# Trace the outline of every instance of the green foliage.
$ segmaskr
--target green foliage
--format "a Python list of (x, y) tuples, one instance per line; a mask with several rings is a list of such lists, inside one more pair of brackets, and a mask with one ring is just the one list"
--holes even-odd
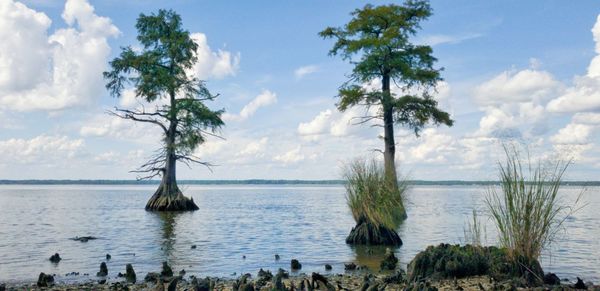
[[(206, 135), (214, 135), (224, 124), (221, 118), (223, 110), (212, 111), (204, 103), (218, 97), (210, 93), (203, 81), (196, 78), (190, 73), (197, 60), (197, 45), (190, 36), (189, 32), (183, 29), (180, 16), (171, 10), (159, 10), (158, 14), (141, 14), (137, 20), (138, 40), (143, 47), (140, 51), (125, 46), (119, 56), (110, 62), (111, 70), (103, 73), (107, 82), (106, 87), (114, 97), (120, 97), (126, 86), (131, 85), (135, 88), (135, 96), (149, 103), (162, 99), (167, 101), (155, 106), (155, 110), (147, 112), (145, 108), (133, 110), (117, 109), (112, 114), (126, 119), (155, 124), (164, 131), (164, 147), (156, 157), (143, 166), (142, 172), (155, 172), (163, 168), (166, 159), (181, 160), (186, 163), (200, 161), (191, 155), (197, 146), (205, 141)], [(166, 154), (166, 158), (157, 158)]]
[(413, 260), (408, 264), (408, 280), (414, 282), (426, 278), (433, 280), (446, 279), (461, 278), (480, 275), (489, 275), (495, 278), (505, 278), (510, 276), (511, 272), (511, 264), (508, 258), (507, 251), (496, 247), (484, 247), (469, 245), (464, 246), (445, 244), (441, 244), (437, 246), (430, 246), (425, 250), (417, 254)]
[[(383, 117), (384, 111), (389, 110), (393, 111), (393, 122), (411, 128), (417, 134), (429, 121), (436, 125), (444, 124), (450, 126), (454, 123), (448, 113), (437, 109), (437, 101), (430, 95), (440, 80), (440, 70), (433, 67), (437, 60), (432, 55), (431, 46), (411, 44), (410, 38), (416, 34), (421, 22), (427, 19), (432, 13), (429, 3), (423, 0), (410, 0), (401, 5), (394, 4), (378, 6), (368, 5), (351, 13), (354, 18), (343, 27), (339, 28), (328, 27), (319, 34), (323, 37), (336, 39), (335, 44), (330, 51), (330, 55), (340, 55), (354, 65), (350, 80), (340, 87), (338, 109), (342, 111), (357, 105), (381, 105), (382, 109), (376, 117)], [(383, 82), (381, 90), (369, 91), (363, 87), (367, 83), (380, 78)], [(390, 91), (389, 86), (390, 80), (401, 87), (401, 94), (397, 95)], [(360, 60), (352, 59), (358, 55)]]
[(344, 177), (346, 180), (346, 195), (348, 204), (354, 218), (357, 223), (364, 222), (370, 223), (378, 227), (382, 226), (395, 231), (404, 218), (405, 212), (403, 199), (407, 191), (407, 185), (406, 180), (402, 179), (397, 188), (393, 186), (393, 182), (386, 178), (384, 168), (382, 164), (375, 160), (369, 161), (358, 159), (346, 166), (344, 173)]
[(500, 245), (508, 250), (509, 255), (516, 267), (522, 270), (534, 270), (538, 267), (537, 261), (543, 249), (550, 245), (566, 217), (572, 213), (573, 208), (566, 205), (559, 200), (559, 191), (562, 178), (570, 163), (559, 160), (550, 167), (543, 167), (540, 163), (534, 166), (528, 159), (525, 170), (518, 148), (505, 146), (506, 162), (499, 165), (501, 183), (499, 192), (496, 188), (490, 188), (486, 199), (486, 203), (498, 230)]

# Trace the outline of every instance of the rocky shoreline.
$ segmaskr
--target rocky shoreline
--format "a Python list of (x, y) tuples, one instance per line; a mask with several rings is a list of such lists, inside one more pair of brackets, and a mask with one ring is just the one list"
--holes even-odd
[(579, 286), (575, 283), (563, 282), (558, 285), (545, 285), (537, 287), (527, 287), (517, 280), (497, 281), (488, 276), (476, 276), (459, 279), (425, 280), (418, 282), (408, 283), (403, 272), (390, 275), (378, 274), (366, 272), (358, 272), (342, 274), (322, 275), (318, 273), (306, 274), (301, 274), (297, 276), (285, 276), (286, 272), (282, 270), (274, 275), (267, 271), (260, 270), (257, 275), (246, 274), (237, 279), (211, 278), (203, 278), (176, 276), (168, 279), (158, 276), (156, 281), (149, 280), (139, 283), (128, 283), (126, 279), (111, 283), (93, 282), (73, 284), (59, 284), (46, 287), (40, 287), (35, 284), (26, 284), (10, 286), (0, 286), (0, 291), (25, 290), (148, 290), (156, 291), (163, 290), (173, 291), (182, 290), (206, 291), (211, 290), (238, 291), (247, 291), (254, 290), (258, 291), (309, 290), (362, 290), (367, 291), (374, 290), (425, 290), (429, 291), (438, 290), (579, 290), (583, 289), (592, 290), (600, 290), (600, 286), (590, 284)]

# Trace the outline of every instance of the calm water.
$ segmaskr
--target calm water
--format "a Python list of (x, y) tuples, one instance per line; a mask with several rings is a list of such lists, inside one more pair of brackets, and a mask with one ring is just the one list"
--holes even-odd
[[(106, 253), (110, 253), (113, 259), (108, 262), (109, 274), (112, 278), (119, 272), (124, 272), (125, 264), (132, 263), (140, 278), (150, 271), (159, 271), (162, 261), (169, 261), (176, 271), (184, 269), (190, 274), (228, 277), (247, 272), (255, 274), (260, 267), (275, 270), (280, 267), (288, 269), (290, 258), (298, 258), (303, 265), (302, 272), (323, 271), (323, 264), (333, 264), (333, 272), (343, 272), (343, 263), (351, 261), (377, 267), (379, 254), (367, 255), (366, 249), (353, 249), (343, 242), (354, 223), (345, 205), (344, 188), (337, 186), (183, 186), (186, 195), (191, 195), (200, 207), (199, 211), (174, 215), (164, 215), (147, 212), (142, 208), (156, 186), (0, 186), (0, 282), (35, 281), (39, 272), (55, 273), (62, 282), (91, 280), (96, 276), (83, 276), (83, 272), (95, 275)], [(403, 267), (421, 250), (428, 245), (444, 242), (460, 243), (464, 241), (464, 229), (474, 207), (482, 207), (484, 187), (427, 187), (421, 186), (412, 188), (408, 212), (409, 218), (399, 230), (405, 245), (396, 250)], [(596, 282), (600, 280), (600, 188), (588, 188), (583, 199), (587, 206), (566, 221), (565, 233), (561, 233), (554, 247), (545, 254), (542, 263), (546, 270), (571, 279), (577, 276)], [(565, 187), (562, 193), (567, 201), (579, 195), (581, 188)], [(487, 222), (487, 243), (495, 243), (494, 228)], [(84, 243), (68, 239), (77, 236), (95, 236), (100, 238)], [(57, 266), (48, 261), (49, 256), (57, 251), (63, 259)], [(79, 276), (63, 276), (71, 272), (81, 272)], [(280, 262), (274, 259), (275, 254), (282, 256)]]

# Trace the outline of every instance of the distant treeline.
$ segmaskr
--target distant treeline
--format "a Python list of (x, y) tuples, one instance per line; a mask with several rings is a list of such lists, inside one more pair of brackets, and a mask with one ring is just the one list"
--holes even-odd
[[(181, 180), (177, 183), (188, 185), (344, 185), (344, 180), (276, 180), (254, 179), (248, 180)], [(0, 180), (0, 185), (152, 185), (159, 184), (161, 180)], [(477, 185), (496, 185), (500, 183), (496, 181), (473, 181), (451, 180), (436, 181), (412, 180), (407, 182), (411, 185), (452, 186)], [(600, 181), (563, 181), (562, 185), (579, 186), (600, 186)]]

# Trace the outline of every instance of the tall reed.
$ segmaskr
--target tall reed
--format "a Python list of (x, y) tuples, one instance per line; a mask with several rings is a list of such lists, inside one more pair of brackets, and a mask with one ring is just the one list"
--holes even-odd
[(493, 187), (489, 189), (486, 199), (487, 206), (498, 230), (500, 246), (507, 248), (509, 257), (515, 264), (521, 274), (529, 273), (539, 278), (543, 273), (538, 261), (542, 251), (551, 244), (565, 219), (572, 213), (572, 208), (564, 204), (559, 197), (559, 191), (564, 173), (570, 165), (570, 161), (557, 161), (548, 167), (543, 167), (541, 161), (534, 165), (528, 157), (524, 166), (519, 150), (515, 147), (505, 145), (506, 163), (499, 163), (500, 181), (500, 191)]
[(344, 167), (344, 177), (346, 180), (346, 196), (348, 205), (357, 224), (364, 222), (371, 223), (377, 227), (384, 227), (392, 230), (396, 229), (405, 217), (404, 201), (404, 196), (407, 190), (407, 184), (406, 179), (399, 179), (398, 187), (394, 187), (393, 182), (386, 178), (384, 167), (381, 162), (374, 160), (356, 159)]
[(467, 223), (467, 227), (464, 230), (465, 243), (470, 244), (476, 246), (482, 246), (483, 240), (482, 236), (485, 234), (485, 230), (478, 216), (477, 212), (474, 208), (472, 211), (472, 216), (471, 221)]

